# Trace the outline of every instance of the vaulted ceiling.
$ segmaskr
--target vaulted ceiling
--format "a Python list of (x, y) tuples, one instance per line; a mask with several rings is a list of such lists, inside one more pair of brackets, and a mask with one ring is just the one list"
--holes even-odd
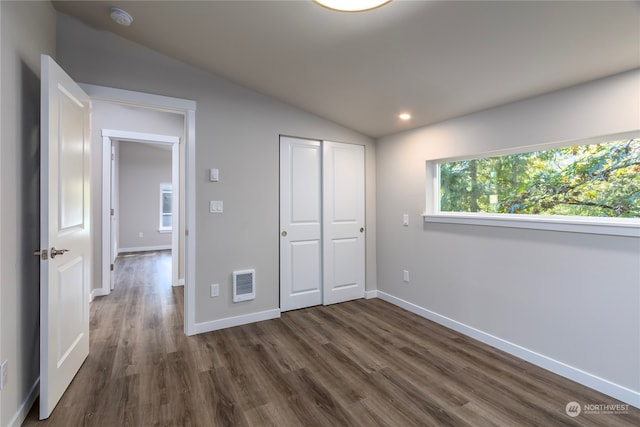
[[(116, 1), (53, 1), (55, 8), (94, 27), (110, 31), (162, 53), (370, 136), (378, 137), (440, 121), (640, 67), (640, 1), (395, 1), (382, 8), (363, 13), (339, 13), (318, 6), (310, 0), (274, 1)], [(108, 18), (111, 6), (121, 7), (134, 16), (131, 27), (120, 27)], [(414, 117), (406, 123), (398, 119), (399, 112), (409, 112)]]

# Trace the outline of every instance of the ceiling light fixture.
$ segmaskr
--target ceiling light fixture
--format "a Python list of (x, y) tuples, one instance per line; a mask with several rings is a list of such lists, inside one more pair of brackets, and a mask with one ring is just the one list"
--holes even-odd
[(111, 19), (120, 25), (125, 26), (129, 26), (133, 23), (133, 18), (130, 14), (123, 10), (119, 8), (111, 8), (110, 15)]
[(402, 113), (398, 115), (399, 118), (404, 121), (407, 121), (411, 119), (411, 115), (407, 113)]
[(337, 11), (346, 12), (360, 12), (367, 11), (381, 7), (391, 2), (393, 0), (312, 0), (316, 3), (326, 8)]

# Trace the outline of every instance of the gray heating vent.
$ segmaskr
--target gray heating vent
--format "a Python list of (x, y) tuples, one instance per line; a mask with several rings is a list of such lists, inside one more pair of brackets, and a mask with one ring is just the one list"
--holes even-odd
[(252, 270), (233, 271), (233, 302), (237, 302), (255, 299), (255, 270), (251, 269)]

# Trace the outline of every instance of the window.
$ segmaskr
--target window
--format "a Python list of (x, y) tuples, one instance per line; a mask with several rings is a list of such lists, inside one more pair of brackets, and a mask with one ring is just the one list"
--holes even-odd
[(637, 228), (630, 234), (637, 235), (640, 222), (640, 138), (636, 134), (629, 137), (603, 140), (596, 142), (556, 147), (540, 147), (535, 151), (523, 151), (491, 156), (450, 161), (444, 160), (427, 162), (427, 171), (433, 181), (433, 193), (427, 196), (428, 204), (430, 196), (432, 205), (427, 210), (426, 220), (433, 220), (435, 216), (460, 216), (468, 218), (519, 219), (558, 222), (568, 221), (595, 224), (630, 226)]
[(159, 231), (172, 231), (172, 184), (168, 183), (161, 183), (160, 186), (160, 220)]

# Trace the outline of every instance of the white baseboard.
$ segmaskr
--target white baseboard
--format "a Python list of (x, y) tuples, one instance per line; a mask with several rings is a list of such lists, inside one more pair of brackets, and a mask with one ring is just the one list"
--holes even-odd
[(365, 299), (370, 299), (379, 297), (378, 296), (378, 291), (376, 290), (371, 290), (369, 291), (365, 291)]
[(96, 288), (98, 289), (93, 289), (90, 294), (90, 302), (92, 302), (95, 298), (96, 297), (101, 296), (105, 296), (110, 294), (110, 292), (106, 291), (105, 290), (101, 288)]
[(27, 396), (14, 415), (8, 424), (8, 427), (17, 427), (21, 426), (24, 421), (29, 413), (35, 401), (39, 394), (39, 377), (32, 386), (27, 395)]
[(156, 246), (133, 247), (119, 248), (118, 251), (118, 255), (125, 253), (134, 252), (144, 252), (153, 251), (166, 250), (170, 250), (172, 249), (171, 245), (158, 245)]
[[(442, 325), (529, 362), (540, 367), (605, 394), (640, 409), (640, 392), (632, 390), (571, 366), (507, 341), (444, 316), (394, 296), (381, 291), (377, 291), (377, 297), (413, 313)], [(589, 402), (593, 404), (602, 402)]]
[(238, 316), (220, 319), (212, 321), (199, 323), (195, 323), (193, 334), (203, 333), (222, 329), (256, 322), (266, 320), (274, 319), (280, 317), (280, 309), (274, 309), (265, 311)]

